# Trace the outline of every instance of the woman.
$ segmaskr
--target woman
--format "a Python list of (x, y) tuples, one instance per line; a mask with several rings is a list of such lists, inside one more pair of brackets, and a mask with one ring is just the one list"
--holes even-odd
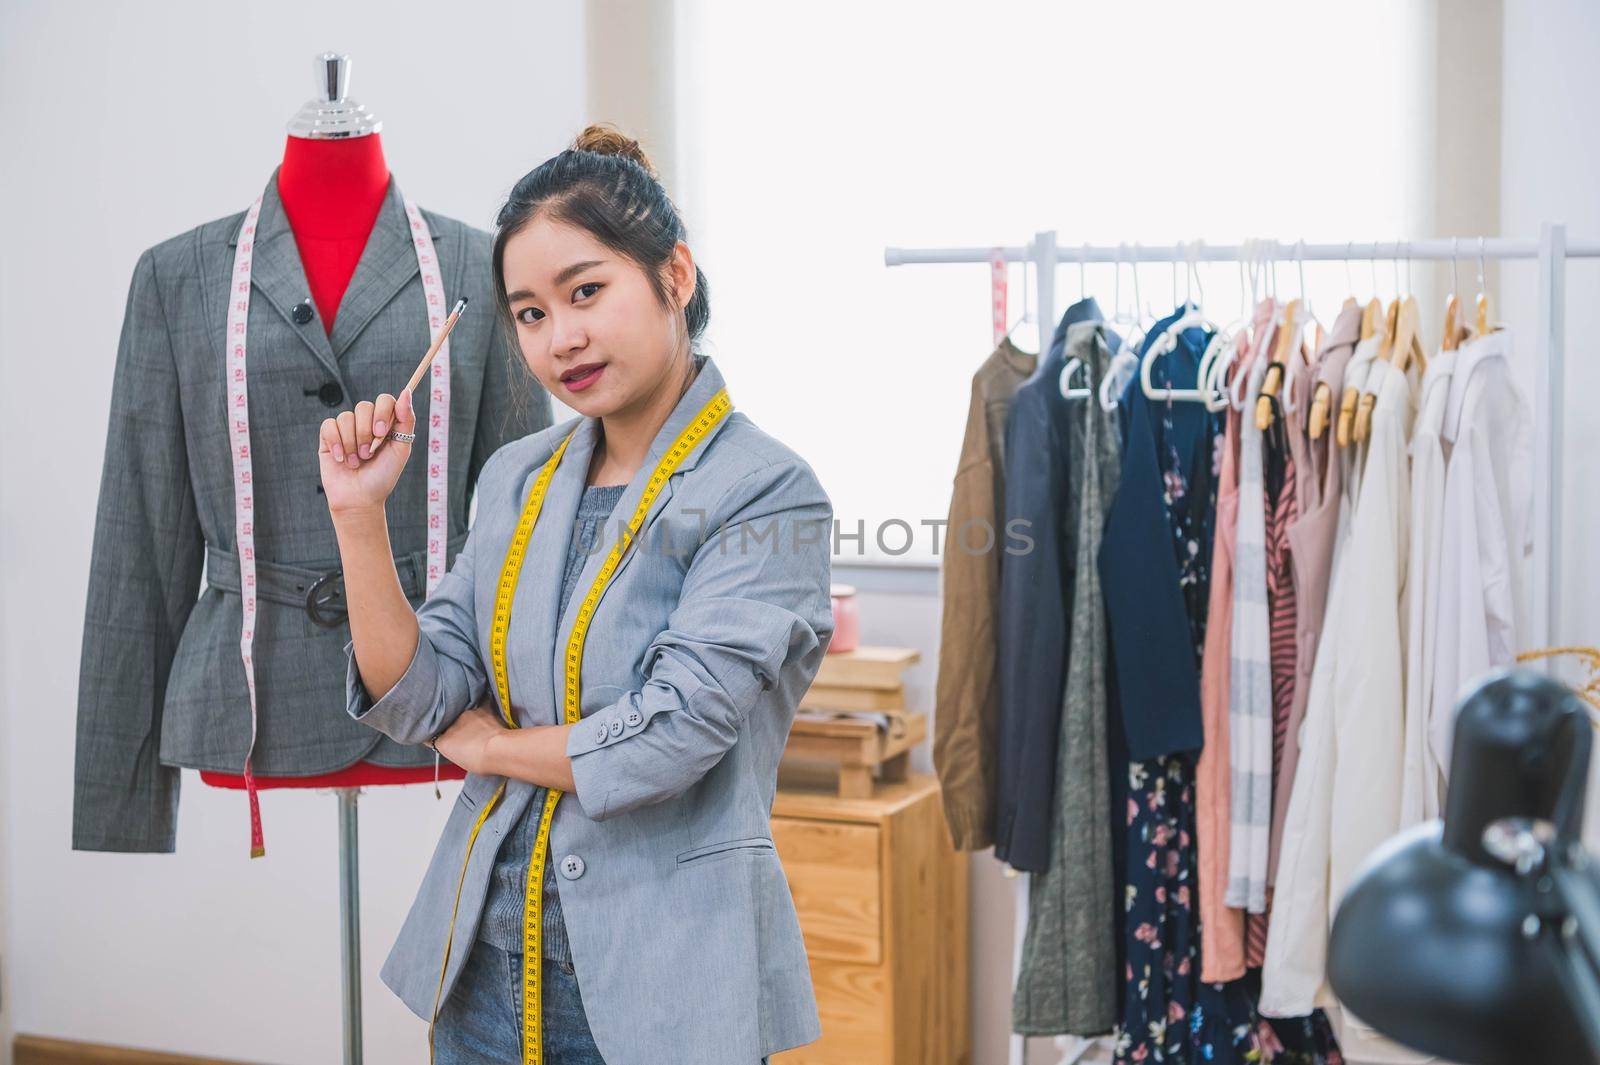
[[(543, 1060), (561, 1065), (751, 1065), (821, 1034), (796, 912), (769, 833), (777, 767), (797, 703), (816, 673), (833, 629), (829, 588), (832, 506), (807, 463), (732, 409), (717, 366), (693, 349), (709, 317), (706, 284), (683, 239), (683, 225), (635, 141), (592, 126), (573, 145), (520, 180), (498, 215), (493, 260), (497, 291), (531, 373), (580, 416), (502, 447), (482, 469), (472, 533), (436, 591), (413, 613), (392, 565), (383, 505), (409, 456), (415, 420), (408, 395), (384, 395), (324, 423), (319, 446), (323, 482), (338, 536), (349, 612), (349, 713), (402, 743), (428, 743), (469, 773), (381, 978), (429, 1025), (435, 1062)], [(591, 534), (614, 507), (605, 537)]]

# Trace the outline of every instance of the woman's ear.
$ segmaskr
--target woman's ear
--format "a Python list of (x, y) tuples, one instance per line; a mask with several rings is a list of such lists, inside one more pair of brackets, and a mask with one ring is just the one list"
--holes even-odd
[(677, 299), (677, 304), (680, 311), (686, 309), (694, 294), (696, 283), (696, 268), (692, 255), (686, 243), (680, 240), (676, 243), (668, 265), (673, 286)]

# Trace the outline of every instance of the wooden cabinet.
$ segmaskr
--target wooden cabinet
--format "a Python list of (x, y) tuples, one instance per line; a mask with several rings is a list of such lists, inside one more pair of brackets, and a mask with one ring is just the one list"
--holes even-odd
[(794, 898), (809, 957), (822, 1031), (819, 1041), (772, 1056), (773, 1065), (966, 1065), (970, 1062), (967, 897), (967, 855), (953, 849), (943, 817), (936, 776), (910, 773), (905, 780), (879, 784), (871, 798), (840, 798), (834, 782), (806, 783), (781, 775), (772, 817), (772, 835)]

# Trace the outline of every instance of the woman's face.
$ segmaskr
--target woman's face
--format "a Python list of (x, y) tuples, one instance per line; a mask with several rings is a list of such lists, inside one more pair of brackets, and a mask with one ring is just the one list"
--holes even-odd
[(668, 286), (676, 305), (663, 308), (639, 264), (604, 247), (585, 230), (539, 216), (505, 242), (503, 265), (507, 294), (520, 349), (527, 365), (552, 396), (584, 416), (599, 417), (623, 413), (647, 401), (666, 384), (670, 372), (679, 362), (684, 307), (693, 293), (695, 271), (687, 246), (680, 240), (668, 265)]

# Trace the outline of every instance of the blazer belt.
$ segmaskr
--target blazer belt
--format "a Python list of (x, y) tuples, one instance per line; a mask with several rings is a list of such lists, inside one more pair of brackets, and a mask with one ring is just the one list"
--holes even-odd
[[(257, 599), (304, 609), (313, 622), (325, 628), (333, 628), (344, 623), (348, 615), (344, 599), (341, 567), (323, 570), (256, 559)], [(237, 554), (208, 544), (206, 552), (207, 584), (221, 592), (240, 594), (240, 562)], [(424, 549), (397, 556), (393, 559), (403, 592), (409, 600), (425, 596), (427, 553)], [(447, 557), (452, 559), (465, 543), (468, 534), (464, 532), (447, 541)]]

